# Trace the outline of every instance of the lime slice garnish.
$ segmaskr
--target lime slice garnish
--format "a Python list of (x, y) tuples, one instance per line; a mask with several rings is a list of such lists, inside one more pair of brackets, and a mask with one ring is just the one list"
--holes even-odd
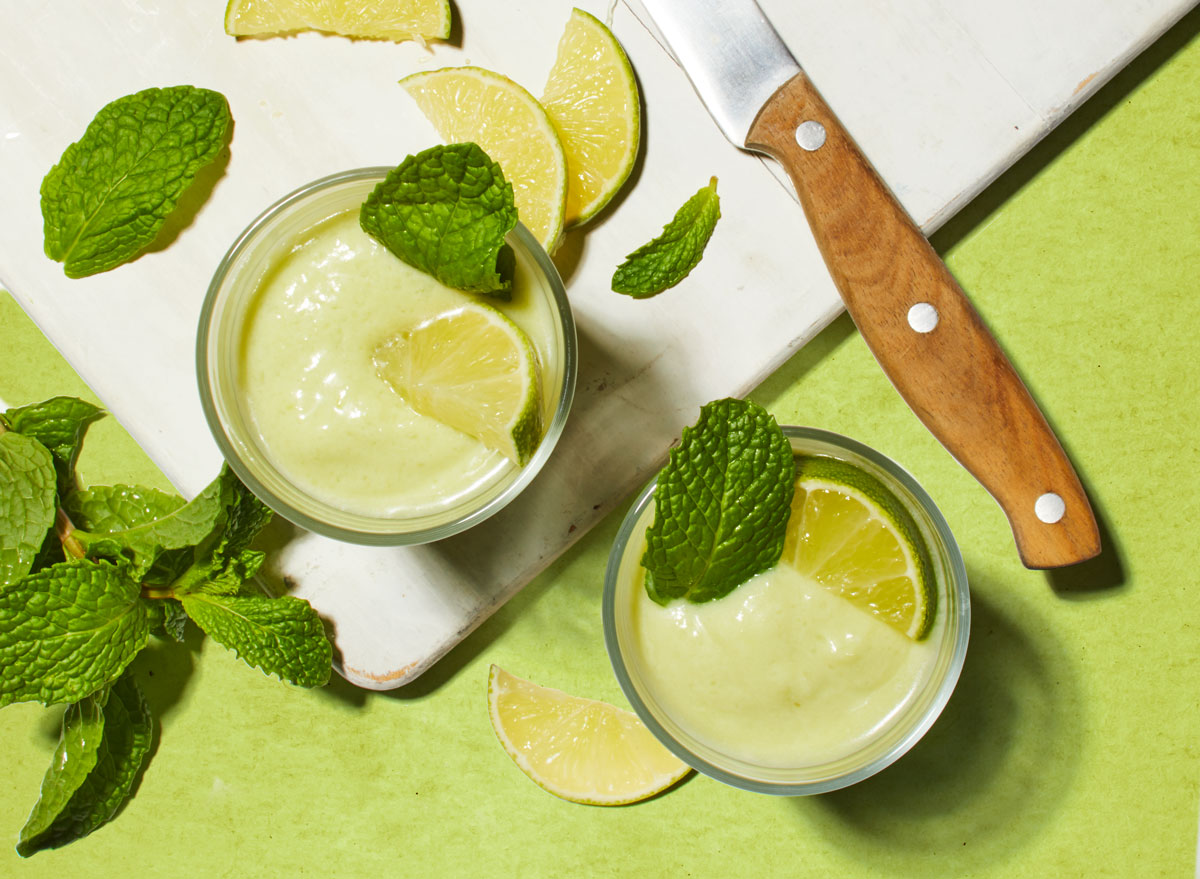
[(521, 86), (500, 74), (477, 67), (456, 67), (416, 73), (399, 81), (447, 143), (476, 142), (500, 166), (507, 181), (512, 184), (519, 219), (549, 253), (554, 251), (562, 235), (567, 187), (566, 161), (558, 132), (540, 103)]
[(541, 389), (537, 356), (528, 337), (516, 324), (498, 310), (480, 303), (468, 303), (390, 336), (376, 347), (373, 358), (377, 373), (418, 412), (480, 440), (485, 446), (499, 451), (519, 465), (526, 463), (541, 439)]
[(449, 38), (451, 29), (451, 14), (449, 0), (408, 0), (379, 4), (365, 4), (356, 0), (228, 0), (225, 16), (225, 33), (236, 36), (269, 36), (313, 30), (351, 37), (399, 41)]
[(570, 695), (561, 691), (533, 684), (492, 664), (488, 684), (489, 713), (494, 731), (504, 749), (524, 773), (546, 791), (568, 800), (593, 805), (618, 805), (639, 801), (665, 790), (689, 772), (689, 768), (658, 742), (635, 714), (606, 703)]
[(561, 136), (567, 163), (568, 184), (565, 222), (569, 225), (586, 222), (607, 204), (628, 178), (637, 154), (640, 135), (640, 105), (635, 75), (626, 55), (613, 33), (595, 17), (579, 9), (574, 9), (559, 43), (556, 61), (549, 75), (541, 102)]
[(932, 587), (928, 550), (915, 520), (897, 497), (877, 478), (846, 462), (826, 457), (803, 457), (797, 460), (798, 473), (782, 561), (886, 622), (911, 638), (920, 639), (929, 631), (936, 610), (936, 595)]

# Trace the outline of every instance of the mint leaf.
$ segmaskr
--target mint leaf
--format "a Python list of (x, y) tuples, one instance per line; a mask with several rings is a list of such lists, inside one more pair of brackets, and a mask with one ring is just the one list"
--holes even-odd
[(469, 292), (510, 296), (511, 280), (502, 276), (510, 267), (513, 255), (504, 238), (518, 222), (512, 187), (505, 179), (499, 165), (473, 142), (434, 147), (407, 158), (376, 186), (360, 210), (360, 226), (402, 260), (451, 287)]
[(227, 100), (217, 92), (185, 85), (161, 89), (151, 88), (113, 101), (99, 111), (78, 142), (71, 144), (43, 180), (40, 191), (46, 256), (63, 263), (66, 276), (77, 278), (108, 270), (132, 259), (155, 239), (165, 220), (200, 169), (214, 160), (226, 142), (232, 122)]
[(103, 703), (108, 696), (106, 690), (67, 706), (63, 718), (59, 743), (42, 783), (40, 797), (20, 834), (17, 850), (22, 856), (27, 856), (37, 850), (36, 841), (50, 830), (58, 816), (66, 809), (71, 799), (95, 767), (104, 727)]
[[(132, 493), (117, 491), (106, 496), (97, 489), (90, 489), (90, 498), (109, 501), (108, 515), (104, 516), (97, 506), (89, 506), (84, 513), (97, 518), (102, 527), (100, 531), (76, 530), (73, 535), (86, 550), (89, 557), (131, 562), (131, 577), (144, 580), (157, 564), (169, 574), (151, 578), (155, 583), (178, 575), (192, 559), (193, 548), (212, 538), (224, 523), (233, 500), (236, 478), (226, 465), (220, 475), (190, 502), (156, 518), (148, 517), (167, 508), (168, 502), (158, 497), (150, 490), (138, 490), (141, 502), (156, 508), (139, 511), (133, 506), (123, 507), (117, 502), (132, 499)], [(110, 526), (119, 530), (102, 530)]]
[(148, 525), (177, 511), (185, 505), (183, 498), (157, 489), (126, 485), (96, 486), (72, 492), (66, 499), (63, 507), (76, 527), (84, 531), (100, 534), (111, 534)]
[(56, 516), (56, 477), (51, 453), (35, 439), (12, 431), (0, 432), (0, 590), (29, 573), (37, 559)]
[(228, 521), (219, 540), (208, 554), (199, 554), (191, 568), (178, 578), (174, 586), (175, 593), (181, 595), (191, 591), (201, 591), (212, 594), (237, 594), (245, 582), (255, 575), (265, 560), (265, 553), (248, 548), (259, 532), (272, 519), (272, 511), (241, 483), (235, 479), (232, 485), (232, 500), (229, 506)]
[(717, 178), (713, 177), (707, 187), (702, 188), (682, 206), (658, 237), (629, 254), (613, 275), (611, 286), (613, 291), (637, 298), (648, 298), (674, 286), (684, 279), (699, 262), (720, 216), (719, 199), (716, 190)]
[(163, 631), (175, 641), (182, 643), (185, 639), (186, 624), (189, 618), (179, 601), (170, 599), (155, 601), (162, 611), (163, 617)]
[(247, 663), (284, 680), (305, 687), (321, 686), (329, 680), (333, 650), (325, 635), (320, 618), (307, 602), (291, 596), (276, 597), (232, 596), (193, 593), (182, 597), (183, 608), (195, 623), (217, 642), (231, 649)]
[[(114, 683), (102, 705), (102, 722), (99, 739), (94, 746), (94, 763), (64, 805), (59, 805), (65, 788), (55, 791), (51, 801), (44, 806), (39, 802), (21, 834), (17, 847), (18, 854), (27, 857), (41, 850), (62, 846), (86, 835), (111, 819), (129, 795), (151, 747), (153, 734), (153, 719), (140, 690), (128, 672)], [(61, 765), (58, 752), (43, 784), (42, 800), (46, 801), (46, 786)], [(75, 747), (88, 750), (90, 742), (77, 742)], [(64, 720), (64, 741), (69, 734)]]
[(72, 397), (58, 396), (40, 403), (8, 410), (4, 417), (14, 431), (38, 440), (50, 451), (54, 459), (59, 495), (64, 498), (77, 487), (75, 467), (84, 436), (90, 424), (104, 416), (105, 411), (86, 401)]
[(643, 558), (647, 593), (655, 601), (664, 605), (680, 597), (697, 603), (723, 597), (746, 580), (774, 565), (781, 557), (795, 478), (795, 467), (791, 445), (771, 415), (761, 407), (745, 400), (723, 399), (704, 406), (696, 425), (683, 431), (680, 445), (671, 451), (667, 466), (660, 472), (654, 495), (656, 516), (646, 534), (647, 548)]
[(149, 631), (147, 615), (140, 597), (140, 587), (124, 570), (106, 562), (75, 560), (57, 564), (28, 576), (0, 592), (0, 707), (18, 701), (37, 701), (47, 704), (78, 701), (113, 681), (147, 642)]

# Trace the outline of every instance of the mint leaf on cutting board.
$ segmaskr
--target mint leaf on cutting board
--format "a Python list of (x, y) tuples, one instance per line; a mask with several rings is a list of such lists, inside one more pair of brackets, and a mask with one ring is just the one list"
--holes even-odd
[[(86, 711), (91, 724), (86, 730), (69, 723), (77, 706), (70, 706), (64, 719), (62, 741), (43, 783), (41, 798), (21, 832), (17, 847), (17, 853), (25, 858), (41, 850), (62, 846), (86, 835), (111, 819), (130, 793), (152, 744), (153, 722), (148, 705), (133, 678), (127, 673), (114, 683), (104, 699), (86, 699), (83, 704), (93, 703)], [(80, 779), (78, 770), (70, 771), (71, 756), (78, 755), (86, 765), (90, 753), (91, 764)], [(95, 723), (95, 706), (100, 703), (101, 722)]]
[(12, 431), (0, 432), (0, 557), (0, 594), (8, 586), (28, 574), (33, 567), (56, 517), (56, 477), (52, 455), (43, 445), (34, 439)]
[(512, 252), (504, 239), (518, 222), (512, 187), (497, 164), (475, 143), (463, 143), (434, 147), (407, 158), (375, 187), (360, 210), (360, 226), (402, 260), (452, 288), (506, 298), (510, 297)]
[(680, 208), (658, 237), (629, 254), (613, 275), (611, 286), (613, 291), (637, 298), (649, 298), (677, 284), (685, 278), (699, 262), (720, 216), (719, 198), (716, 190), (718, 178), (712, 177), (708, 186), (702, 188)]
[(646, 533), (647, 547), (642, 563), (646, 570), (645, 585), (648, 595), (662, 606), (677, 598), (701, 602), (723, 597), (745, 581), (775, 565), (782, 553), (795, 477), (795, 465), (790, 443), (769, 412), (751, 402), (725, 398), (705, 405), (695, 426), (683, 430), (680, 444), (670, 452), (668, 465), (659, 473), (654, 495), (655, 517)]
[(293, 597), (235, 596), (192, 593), (181, 597), (183, 608), (195, 623), (217, 642), (232, 650), (247, 663), (291, 683), (306, 687), (321, 686), (327, 681), (331, 670), (332, 649), (324, 634), (320, 618), (307, 602)]
[(68, 146), (57, 164), (47, 173), (40, 188), (46, 256), (63, 263), (66, 276), (76, 278), (106, 271), (132, 259), (153, 242), (182, 195), (201, 169), (212, 162), (226, 145), (232, 123), (228, 102), (221, 93), (186, 85), (164, 88), (151, 88), (114, 100), (99, 111), (78, 141)]
[(146, 610), (140, 598), (140, 585), (122, 568), (106, 562), (72, 560), (43, 569), (0, 591), (0, 707), (19, 701), (37, 701), (47, 705), (80, 700), (114, 681), (148, 641), (149, 624)]

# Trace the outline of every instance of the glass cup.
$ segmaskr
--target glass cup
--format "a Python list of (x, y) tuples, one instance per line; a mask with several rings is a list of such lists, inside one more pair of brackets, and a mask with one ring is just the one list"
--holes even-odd
[(667, 711), (646, 674), (645, 661), (640, 654), (632, 609), (636, 590), (641, 588), (641, 559), (645, 550), (644, 532), (654, 519), (654, 479), (641, 491), (621, 525), (608, 561), (603, 598), (603, 624), (606, 647), (619, 684), (641, 720), (666, 747), (699, 772), (738, 788), (765, 793), (794, 796), (823, 793), (851, 785), (879, 772), (906, 753), (933, 724), (953, 692), (965, 657), (969, 632), (970, 606), (966, 572), (959, 549), (942, 515), (914, 478), (893, 461), (862, 444), (830, 432), (804, 427), (783, 427), (796, 454), (830, 456), (848, 462), (881, 480), (910, 511), (928, 545), (937, 597), (936, 617), (929, 636), (933, 655), (915, 689), (889, 712), (888, 719), (856, 748), (834, 759), (786, 766), (763, 765), (702, 738)]
[(204, 412), (219, 447), (240, 479), (273, 510), (302, 528), (348, 542), (382, 545), (417, 544), (445, 538), (475, 525), (503, 508), (532, 481), (549, 457), (564, 427), (573, 397), (577, 366), (576, 335), (571, 309), (560, 277), (550, 258), (524, 226), (518, 224), (506, 239), (515, 256), (515, 285), (530, 290), (530, 302), (546, 312), (549, 330), (534, 342), (540, 363), (543, 397), (543, 434), (539, 445), (523, 467), (511, 466), (495, 479), (441, 507), (409, 514), (388, 515), (365, 512), (302, 488), (273, 458), (263, 441), (241, 387), (241, 349), (248, 316), (262, 279), (297, 243), (307, 230), (342, 212), (357, 208), (391, 168), (371, 167), (339, 173), (305, 185), (268, 208), (241, 233), (216, 270), (203, 305), (197, 339), (198, 380)]

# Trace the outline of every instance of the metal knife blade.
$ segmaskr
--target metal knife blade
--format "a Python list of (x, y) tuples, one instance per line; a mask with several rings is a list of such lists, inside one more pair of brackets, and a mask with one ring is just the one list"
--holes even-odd
[(923, 234), (897, 201), (803, 71), (754, 0), (640, 0), (722, 131), (736, 146), (771, 156), (782, 164), (794, 184), (819, 249), (848, 311), (884, 372), (928, 429), (997, 500), (1010, 522), (1022, 563), (1031, 568), (1057, 567), (1084, 561), (1100, 553), (1099, 530), (1088, 500), (1072, 464), (1015, 370)]

